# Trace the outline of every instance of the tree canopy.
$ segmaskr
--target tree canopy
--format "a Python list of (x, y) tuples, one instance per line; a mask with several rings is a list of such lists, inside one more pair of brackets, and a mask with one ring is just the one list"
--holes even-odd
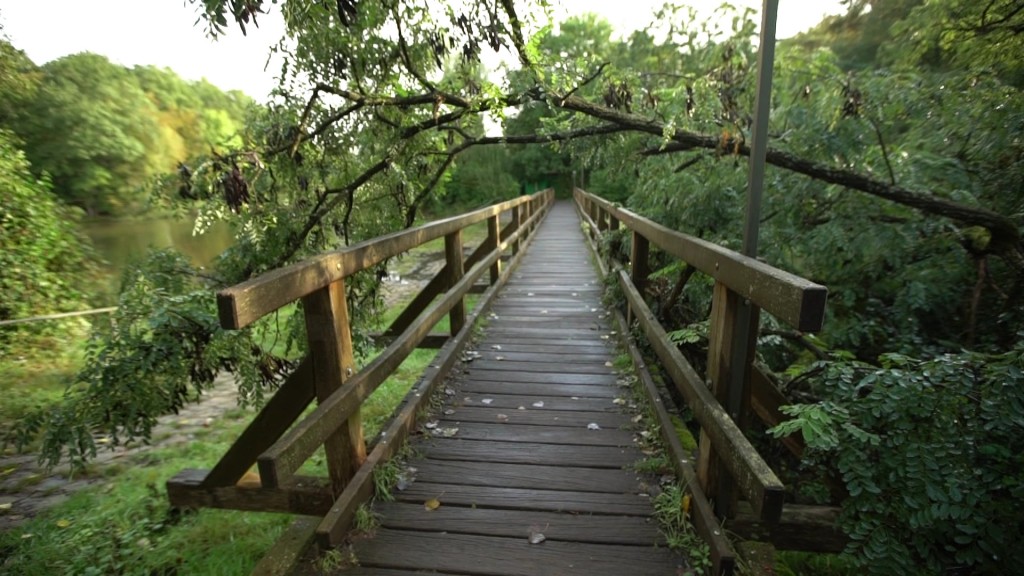
[(38, 67), (8, 42), (0, 41), (3, 76), (0, 85), (0, 124), (17, 133), (35, 174), (48, 174), (59, 197), (91, 214), (126, 214), (146, 209), (154, 179), (195, 158), (241, 144), (239, 137), (251, 99), (240, 93), (225, 93), (205, 80), (187, 83), (170, 70), (151, 67), (126, 68), (113, 63), (102, 55), (83, 53), (66, 56)]
[[(608, 23), (586, 16), (552, 27), (543, 2), (390, 0), (382, 2), (280, 0), (192, 0), (214, 35), (252, 26), (264, 11), (280, 10), (287, 28), (281, 84), (270, 104), (252, 116), (243, 137), (187, 167), (168, 201), (199, 210), (199, 227), (220, 219), (233, 223), (238, 243), (203, 275), (167, 255), (157, 255), (128, 281), (115, 335), (96, 343), (78, 392), (58, 418), (46, 444), (48, 457), (81, 459), (95, 449), (89, 433), (93, 426), (114, 427), (127, 437), (146, 436), (155, 411), (173, 409), (211, 381), (218, 365), (237, 369), (246, 399), (257, 399), (289, 366), (261, 344), (269, 323), (231, 334), (217, 330), (210, 292), (318, 252), (413, 224), (424, 207), (445, 187), (463, 197), (483, 181), (481, 167), (525, 181), (579, 169), (591, 187), (667, 225), (735, 248), (738, 244), (755, 87), (756, 25), (750, 14), (723, 6), (719, 22), (700, 22), (692, 10), (667, 5), (652, 28), (615, 40)], [(778, 47), (761, 244), (766, 260), (830, 287), (827, 330), (811, 344), (765, 320), (763, 358), (770, 368), (808, 388), (809, 408), (795, 409), (793, 429), (825, 428), (852, 441), (811, 445), (820, 462), (842, 478), (851, 497), (843, 521), (866, 565), (967, 569), (1018, 563), (1012, 550), (1021, 528), (980, 529), (1020, 511), (1020, 482), (999, 473), (985, 478), (986, 496), (962, 497), (976, 470), (1020, 470), (1024, 423), (996, 406), (1019, 407), (1020, 397), (997, 382), (1020, 382), (1024, 317), (1024, 137), (1024, 100), (1019, 92), (1023, 3), (1018, 0), (850, 0), (848, 13)], [(842, 464), (885, 455), (871, 449), (910, 441), (925, 475), (898, 481)], [(659, 308), (662, 316), (696, 333), (707, 303), (695, 282)], [(181, 108), (172, 96), (141, 101), (134, 91), (124, 96), (167, 123), (187, 147), (195, 135), (176, 128)], [(501, 52), (515, 61), (501, 78), (481, 74), (481, 54)], [(351, 302), (373, 302), (378, 284), (369, 273), (349, 283)], [(934, 471), (929, 445), (959, 458), (945, 477)], [(975, 417), (1001, 424), (966, 428), (962, 438), (936, 427)], [(927, 512), (904, 514), (889, 496), (923, 490), (928, 498), (902, 500)], [(38, 89), (44, 98), (60, 97), (62, 83), (50, 80), (45, 66)], [(137, 70), (140, 94), (161, 82), (153, 70)], [(943, 413), (930, 419), (898, 403), (899, 397)], [(925, 402), (935, 390), (955, 390), (956, 402)], [(93, 57), (81, 58), (99, 73), (114, 74)], [(69, 414), (86, 415), (87, 425), (71, 427)], [(374, 308), (355, 306), (356, 323)], [(119, 150), (132, 151), (126, 126)], [(484, 129), (493, 122), (504, 127), (500, 135)], [(140, 390), (124, 382), (151, 382)]]

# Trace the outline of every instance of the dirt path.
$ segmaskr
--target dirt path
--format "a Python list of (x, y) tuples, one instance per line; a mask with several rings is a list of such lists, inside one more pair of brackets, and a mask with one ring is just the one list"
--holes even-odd
[[(152, 434), (153, 444), (119, 447), (112, 450), (101, 449), (90, 465), (88, 473), (71, 475), (66, 465), (47, 471), (38, 464), (36, 454), (21, 454), (5, 453), (0, 456), (0, 531), (10, 530), (43, 511), (66, 500), (71, 494), (86, 487), (104, 482), (103, 468), (129, 457), (156, 447), (165, 447), (195, 440), (197, 432), (215, 424), (223, 413), (237, 406), (237, 388), (230, 374), (222, 374), (215, 382), (213, 387), (204, 394), (200, 402), (187, 405), (178, 414), (161, 417)], [(444, 265), (443, 255), (428, 254), (406, 267), (412, 269), (404, 275), (392, 274), (384, 280), (383, 292), (386, 307), (409, 301)]]

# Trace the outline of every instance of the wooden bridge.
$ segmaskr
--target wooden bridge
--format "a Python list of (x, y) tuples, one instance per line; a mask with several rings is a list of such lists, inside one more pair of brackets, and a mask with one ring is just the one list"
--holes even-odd
[[(173, 505), (287, 512), (300, 516), (254, 573), (292, 573), (311, 569), (302, 559), (311, 541), (323, 551), (346, 544), (357, 564), (338, 571), (352, 576), (597, 574), (670, 575), (689, 573), (685, 553), (670, 550), (653, 517), (652, 499), (662, 486), (634, 468), (653, 438), (636, 423), (650, 418), (687, 497), (693, 528), (709, 546), (714, 573), (732, 573), (736, 559), (721, 520), (770, 540), (794, 530), (784, 515), (785, 488), (746, 438), (740, 428), (756, 416), (770, 425), (780, 422), (782, 397), (752, 361), (760, 308), (802, 332), (820, 329), (826, 296), (825, 288), (701, 240), (665, 228), (577, 189), (574, 202), (557, 202), (550, 190), (373, 240), (268, 273), (218, 294), (222, 326), (238, 330), (291, 302), (301, 299), (310, 353), (212, 470), (185, 470), (167, 483)], [(381, 337), (390, 343), (380, 355), (361, 368), (353, 360), (345, 287), (345, 277), (439, 237), (444, 237), (446, 265)], [(697, 271), (715, 278), (707, 378), (698, 375), (667, 336), (643, 298), (652, 250), (688, 263), (679, 286)], [(364, 442), (359, 406), (417, 347), (440, 347), (438, 355), (377, 438)], [(356, 509), (375, 494), (374, 472), (410, 440), (401, 484), (374, 499), (381, 526), (371, 535), (350, 535)], [(663, 398), (646, 362), (658, 363), (701, 427), (699, 458), (683, 449)], [(486, 220), (488, 237), (468, 258), (463, 255), (461, 230)], [(322, 445), (327, 454), (329, 477), (304, 477), (297, 470)], [(616, 285), (626, 297), (625, 315), (601, 304), (606, 282)], [(630, 246), (627, 262), (596, 257), (598, 243)], [(634, 362), (628, 374), (617, 374), (612, 360), (625, 350)], [(657, 357), (644, 359), (634, 341), (624, 337), (633, 329)], [(476, 308), (467, 312), (464, 297), (475, 290), (483, 292)], [(446, 314), (450, 319), (450, 334), (430, 333)], [(259, 468), (258, 481), (249, 480), (253, 464)], [(787, 447), (797, 453), (803, 447), (789, 440)]]

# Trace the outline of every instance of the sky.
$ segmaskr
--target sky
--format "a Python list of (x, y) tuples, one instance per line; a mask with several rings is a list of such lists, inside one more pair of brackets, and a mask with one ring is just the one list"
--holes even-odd
[[(261, 18), (259, 28), (248, 28), (246, 37), (234, 26), (227, 35), (215, 40), (208, 37), (203, 23), (196, 24), (198, 16), (193, 5), (183, 0), (0, 0), (0, 23), (3, 32), (16, 47), (24, 50), (35, 63), (42, 64), (65, 55), (88, 51), (104, 55), (112, 61), (126, 66), (151, 65), (170, 68), (189, 81), (205, 78), (224, 90), (238, 89), (262, 101), (274, 86), (279, 63), (266, 64), (269, 50), (283, 35), (283, 23), (275, 14)], [(560, 0), (565, 9), (556, 9), (555, 16), (595, 12), (609, 20), (623, 36), (650, 23), (653, 12), (665, 0)], [(784, 38), (813, 26), (825, 15), (842, 12), (839, 0), (780, 0), (778, 36)], [(720, 0), (691, 0), (680, 4), (691, 4), (708, 15), (720, 4)], [(733, 5), (760, 8), (761, 0), (733, 0)]]

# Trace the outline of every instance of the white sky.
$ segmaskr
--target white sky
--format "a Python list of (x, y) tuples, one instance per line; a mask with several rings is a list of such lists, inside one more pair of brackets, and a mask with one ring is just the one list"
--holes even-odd
[[(196, 25), (196, 10), (183, 0), (0, 0), (0, 25), (13, 44), (26, 52), (35, 63), (41, 64), (65, 55), (88, 51), (104, 55), (114, 62), (127, 66), (148, 64), (170, 68), (186, 79), (195, 80), (204, 77), (224, 90), (239, 89), (261, 101), (276, 84), (274, 79), (279, 65), (272, 64), (265, 70), (269, 46), (277, 42), (283, 32), (283, 23), (273, 14), (261, 19), (259, 28), (248, 27), (248, 36), (243, 36), (234, 24), (226, 36), (215, 41), (206, 37), (204, 24)], [(624, 35), (649, 24), (654, 10), (663, 4), (665, 0), (561, 0), (567, 14), (595, 12), (605, 17)], [(777, 34), (783, 38), (813, 26), (825, 15), (842, 12), (839, 0), (781, 0)], [(690, 4), (709, 14), (722, 3), (718, 0), (691, 0), (680, 4)], [(761, 0), (732, 0), (733, 5), (760, 8)]]

